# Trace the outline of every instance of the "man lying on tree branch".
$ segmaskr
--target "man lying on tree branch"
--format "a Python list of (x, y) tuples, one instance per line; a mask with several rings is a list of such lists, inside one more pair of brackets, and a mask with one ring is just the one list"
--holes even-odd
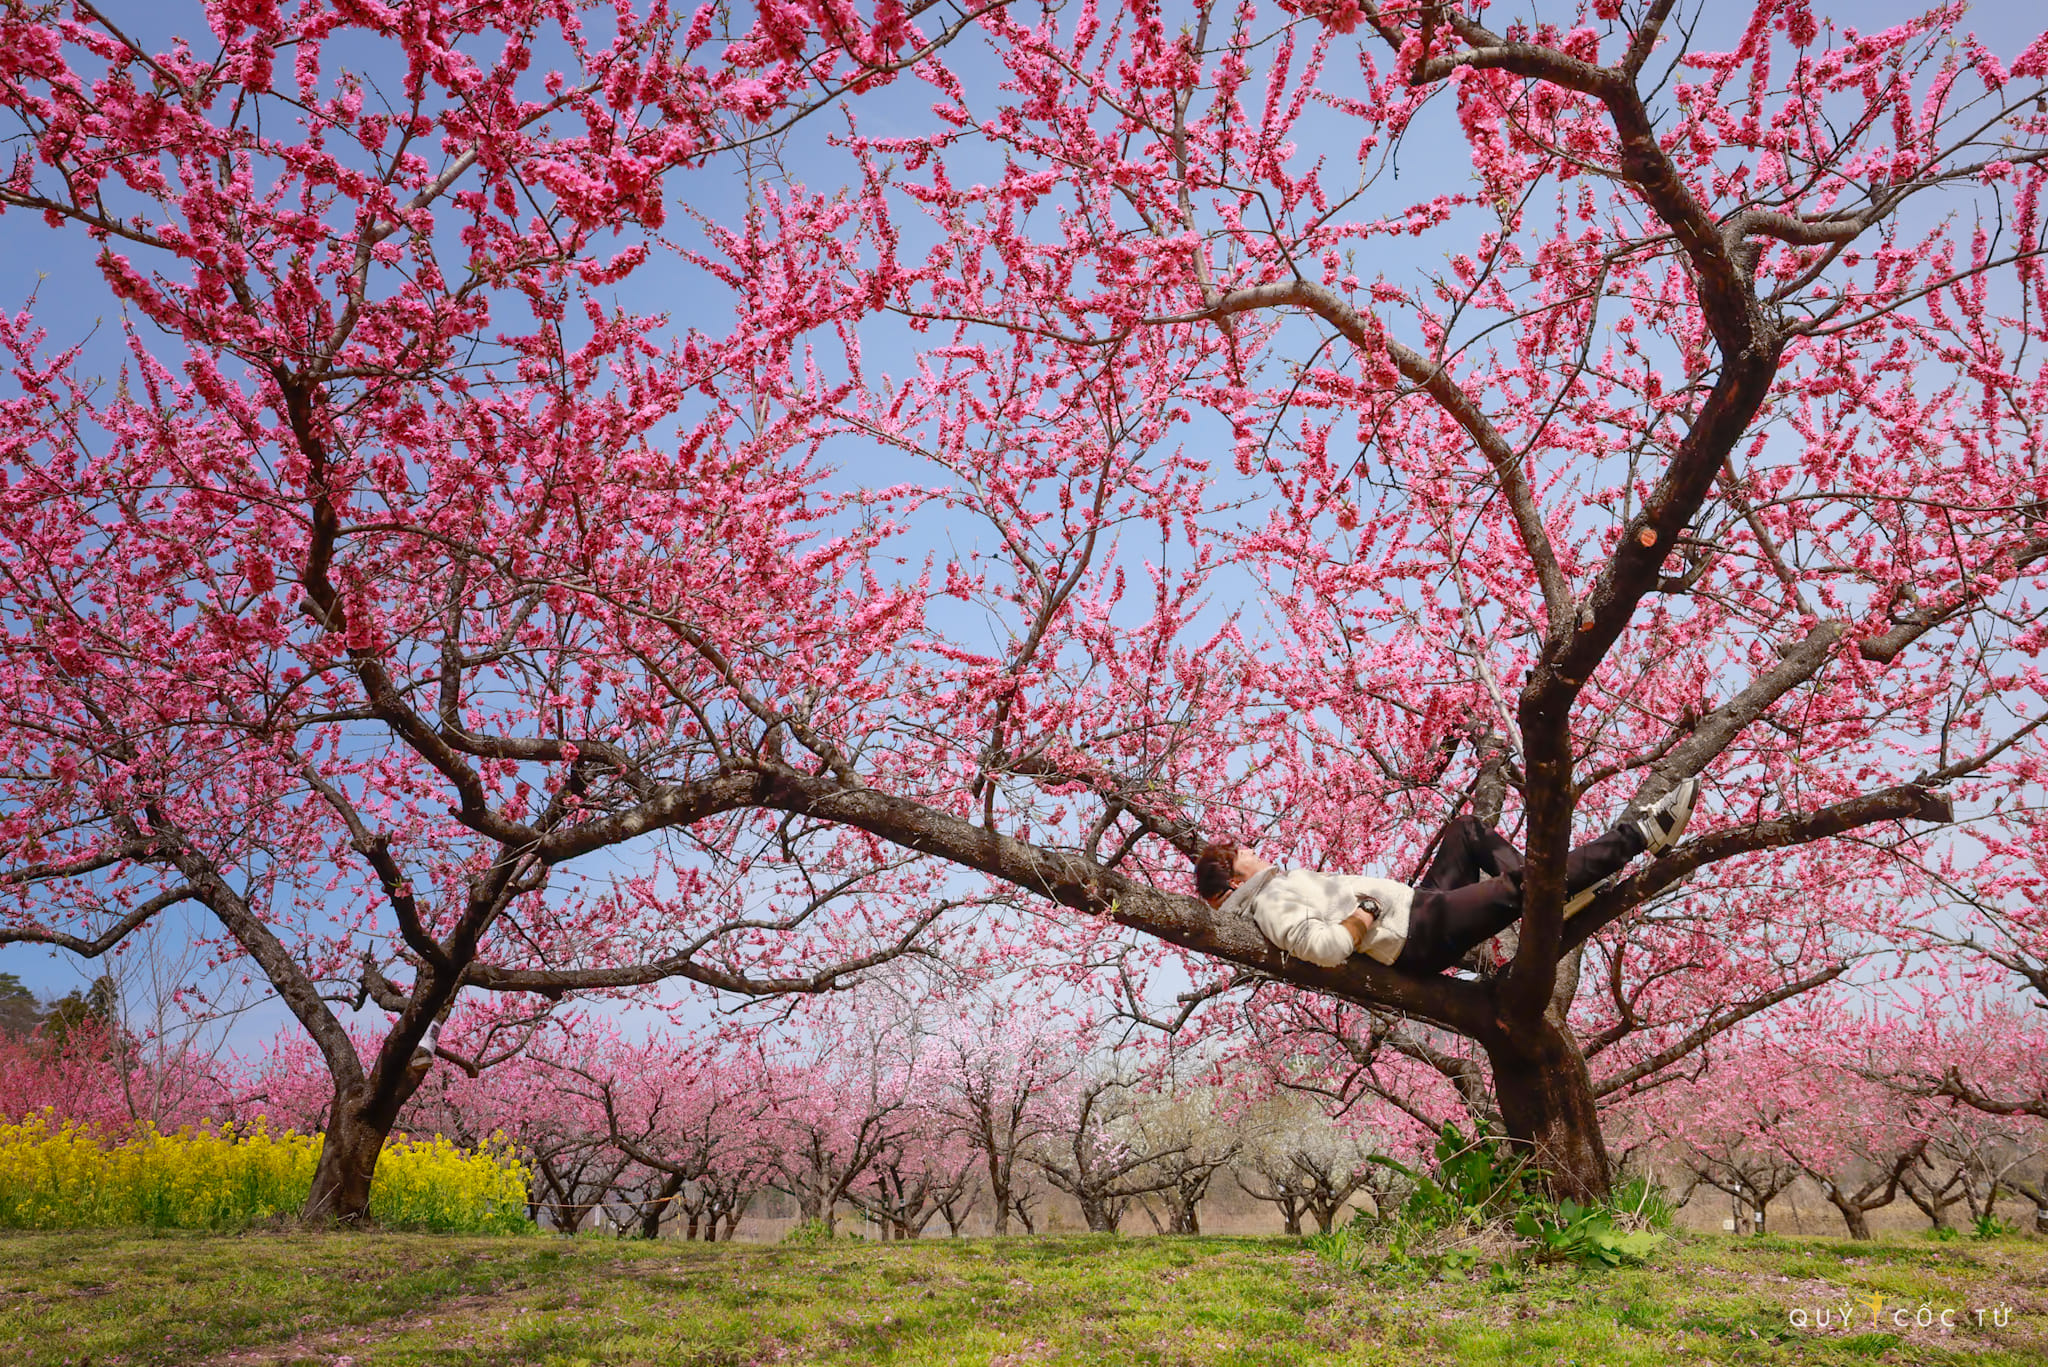
[[(1438, 973), (1521, 918), (1523, 856), (1496, 831), (1473, 816), (1452, 821), (1424, 878), (1413, 886), (1382, 878), (1282, 869), (1231, 843), (1211, 843), (1200, 852), (1195, 869), (1197, 893), (1214, 908), (1252, 919), (1265, 938), (1288, 954), (1324, 967), (1337, 967), (1358, 950), (1384, 964), (1417, 974)], [(1566, 862), (1567, 917), (1588, 899), (1593, 889), (1639, 854), (1660, 852), (1680, 838), (1699, 790), (1699, 779), (1688, 778), (1638, 818), (1624, 818), (1602, 836), (1571, 851)]]

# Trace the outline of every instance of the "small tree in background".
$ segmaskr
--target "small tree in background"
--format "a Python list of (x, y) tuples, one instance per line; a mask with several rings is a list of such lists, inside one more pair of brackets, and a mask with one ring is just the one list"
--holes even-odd
[(1374, 1140), (1360, 1134), (1350, 1125), (1334, 1121), (1306, 1097), (1281, 1093), (1247, 1108), (1243, 1114), (1244, 1146), (1232, 1163), (1234, 1181), (1248, 1194), (1279, 1209), (1286, 1234), (1302, 1234), (1304, 1214), (1314, 1219), (1318, 1232), (1329, 1233), (1337, 1216), (1356, 1193), (1367, 1190), (1375, 1169), (1368, 1160), (1378, 1147)]

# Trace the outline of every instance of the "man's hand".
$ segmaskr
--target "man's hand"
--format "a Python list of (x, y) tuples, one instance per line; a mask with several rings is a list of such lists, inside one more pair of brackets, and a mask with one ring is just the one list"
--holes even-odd
[(1349, 934), (1353, 944), (1353, 953), (1361, 951), (1372, 930), (1374, 919), (1372, 914), (1361, 909), (1352, 913), (1340, 923)]

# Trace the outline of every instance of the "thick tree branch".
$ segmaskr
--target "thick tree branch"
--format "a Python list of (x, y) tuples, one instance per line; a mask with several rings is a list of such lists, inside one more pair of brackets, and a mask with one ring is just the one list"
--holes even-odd
[(1405, 975), (1358, 955), (1339, 969), (1324, 969), (1281, 954), (1246, 920), (1223, 917), (1192, 896), (1170, 893), (1142, 884), (1082, 856), (1043, 849), (930, 807), (868, 788), (846, 789), (827, 777), (780, 769), (767, 777), (759, 805), (856, 827), (903, 846), (971, 868), (1075, 910), (1102, 916), (1182, 947), (1363, 1005), (1390, 1007), (1471, 1035), (1488, 1015), (1485, 989), (1452, 978)]
[(313, 1039), (340, 1091), (359, 1087), (364, 1076), (354, 1044), (323, 999), (317, 987), (265, 919), (227, 881), (209, 858), (197, 851), (170, 822), (159, 814), (153, 824), (168, 858), (189, 883), (192, 898), (207, 907), (262, 970), (296, 1020)]
[(1681, 845), (1600, 893), (1564, 926), (1563, 943), (1567, 949), (1583, 943), (1611, 922), (1704, 867), (1742, 854), (1800, 845), (1885, 821), (1910, 819), (1943, 823), (1953, 819), (1953, 808), (1946, 797), (1923, 786), (1906, 783), (1827, 806), (1810, 813), (1795, 814), (1715, 831)]

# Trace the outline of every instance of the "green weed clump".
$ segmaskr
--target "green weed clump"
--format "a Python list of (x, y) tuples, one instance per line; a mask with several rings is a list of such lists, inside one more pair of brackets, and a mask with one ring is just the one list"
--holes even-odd
[(1993, 1215), (1987, 1214), (1976, 1217), (1973, 1222), (1972, 1237), (1979, 1241), (1988, 1241), (2018, 1233), (2017, 1226)]
[(837, 1241), (858, 1241), (858, 1236), (846, 1233), (835, 1234), (831, 1226), (823, 1218), (810, 1218), (802, 1221), (790, 1228), (781, 1239), (782, 1244), (803, 1248), (811, 1248), (829, 1245)]
[(1435, 1147), (1432, 1172), (1423, 1173), (1382, 1155), (1372, 1159), (1404, 1176), (1410, 1187), (1405, 1204), (1384, 1219), (1359, 1213), (1349, 1225), (1309, 1238), (1309, 1245), (1325, 1260), (1353, 1271), (1375, 1261), (1388, 1273), (1407, 1269), (1430, 1276), (1489, 1264), (1497, 1275), (1508, 1275), (1511, 1263), (1566, 1261), (1593, 1268), (1642, 1264), (1665, 1239), (1672, 1215), (1668, 1199), (1642, 1178), (1622, 1185), (1605, 1203), (1553, 1202), (1543, 1188), (1543, 1175), (1499, 1139), (1483, 1133), (1469, 1139), (1454, 1126), (1446, 1125)]
[[(1994, 1215), (1975, 1216), (1967, 1237), (1981, 1242), (1998, 1239), (2018, 1232), (2016, 1226)], [(1963, 1230), (1949, 1225), (1938, 1225), (1922, 1232), (1922, 1237), (1937, 1242), (1957, 1242), (1966, 1237)]]
[[(236, 1229), (295, 1215), (304, 1205), (322, 1149), (322, 1137), (288, 1131), (273, 1135), (261, 1120), (248, 1126), (160, 1133), (148, 1128), (115, 1142), (86, 1127), (39, 1116), (0, 1126), (0, 1229), (57, 1229), (142, 1227), (154, 1229)], [(380, 1156), (371, 1193), (371, 1218), (388, 1227), (450, 1233), (527, 1232), (527, 1171), (507, 1146), (464, 1151), (438, 1135), (430, 1139), (393, 1138)]]

